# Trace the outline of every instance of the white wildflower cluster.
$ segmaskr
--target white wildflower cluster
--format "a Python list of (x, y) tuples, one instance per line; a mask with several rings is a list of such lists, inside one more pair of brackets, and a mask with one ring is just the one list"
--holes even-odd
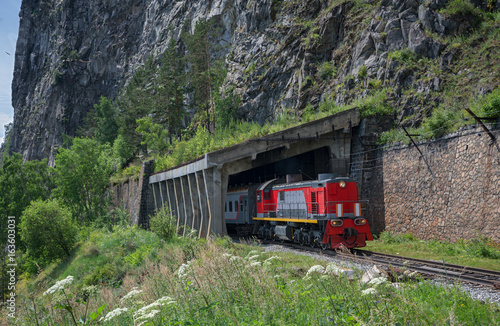
[(171, 298), (172, 297), (166, 296), (165, 296), (148, 305), (141, 308), (135, 312), (133, 316), (135, 321), (135, 322), (142, 321), (141, 323), (136, 326), (138, 326), (143, 324), (148, 320), (152, 318), (158, 313), (161, 311), (159, 310), (154, 310), (148, 311), (151, 309), (155, 307), (159, 307), (167, 305), (174, 304), (176, 301)]
[(260, 252), (259, 254), (259, 251), (255, 250), (250, 251), (247, 255), (246, 258), (247, 259), (252, 259), (249, 257), (258, 256), (259, 256)]
[(179, 268), (177, 272), (179, 279), (181, 279), (185, 278), (188, 274), (190, 272), (191, 268), (192, 261), (187, 261), (187, 263), (186, 264), (182, 264)]
[(51, 287), (43, 293), (44, 296), (48, 294), (52, 294), (56, 292), (64, 289), (67, 285), (71, 284), (74, 278), (73, 276), (69, 276), (65, 279), (61, 280), (57, 282)]
[(368, 282), (369, 285), (373, 285), (374, 287), (378, 287), (377, 286), (388, 282), (388, 279), (385, 277), (377, 277)]
[(253, 255), (249, 257), (247, 255), (247, 260), (249, 261), (253, 261), (260, 257), (259, 255)]
[(123, 313), (128, 311), (128, 309), (126, 308), (118, 308), (106, 314), (106, 316), (101, 318), (99, 321), (105, 322), (109, 321), (114, 318), (122, 314)]
[(321, 274), (325, 272), (325, 268), (323, 266), (319, 265), (315, 265), (311, 267), (306, 274), (306, 276), (309, 276), (313, 274)]
[(365, 290), (360, 291), (362, 292), (361, 293), (363, 296), (371, 294), (376, 294), (377, 292), (378, 291), (374, 288), (369, 288)]
[(143, 292), (142, 290), (137, 290), (137, 287), (134, 287), (133, 289), (122, 298), (121, 299), (120, 301), (122, 302), (134, 296)]
[(252, 261), (250, 264), (250, 266), (253, 266), (251, 267), (256, 266), (261, 266), (262, 264), (261, 262), (257, 261)]
[(277, 256), (272, 256), (270, 257), (265, 260), (264, 259), (263, 265), (266, 266), (271, 265), (272, 261), (275, 260), (279, 260), (279, 257)]
[(153, 310), (148, 313), (141, 316), (135, 319), (135, 322), (142, 321), (136, 326), (141, 326), (147, 323), (149, 319), (152, 319), (156, 314), (160, 312), (159, 310)]

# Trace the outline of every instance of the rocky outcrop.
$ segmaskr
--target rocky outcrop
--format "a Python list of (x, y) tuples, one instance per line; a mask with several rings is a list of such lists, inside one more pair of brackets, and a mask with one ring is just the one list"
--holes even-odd
[[(377, 79), (395, 88), (394, 95), (403, 111), (411, 106), (411, 101), (400, 99), (402, 87), (414, 87), (424, 93), (441, 88), (441, 81), (431, 76), (424, 81), (418, 80), (412, 70), (400, 69), (400, 64), (388, 59), (388, 54), (407, 47), (419, 57), (440, 58), (444, 66), (451, 66), (454, 54), (448, 51), (443, 54), (444, 44), (427, 35), (452, 35), (474, 28), (473, 24), (463, 24), (460, 17), (456, 20), (442, 16), (438, 10), (444, 6), (443, 0), (424, 1), (412, 0), (387, 0), (362, 6), (349, 2), (332, 5), (326, 0), (288, 1), (266, 0), (183, 0), (179, 1), (161, 0), (23, 0), (13, 83), (14, 126), (12, 135), (11, 150), (21, 152), (27, 160), (48, 157), (52, 163), (55, 151), (62, 142), (62, 134), (73, 136), (85, 116), (101, 96), (116, 98), (136, 68), (142, 64), (149, 55), (157, 56), (164, 52), (171, 38), (175, 38), (180, 52), (185, 48), (180, 40), (180, 33), (183, 28), (193, 31), (196, 21), (215, 17), (220, 29), (217, 41), (224, 46), (228, 71), (225, 86), (233, 86), (242, 101), (237, 113), (239, 118), (265, 123), (288, 111), (300, 112), (309, 105), (317, 106), (320, 101), (328, 97), (336, 98), (337, 104), (345, 103), (364, 93), (354, 95), (351, 90), (362, 81), (355, 78), (361, 67), (367, 67), (367, 77)], [(333, 62), (336, 73), (333, 79), (324, 80), (318, 77), (318, 67), (324, 62)]]

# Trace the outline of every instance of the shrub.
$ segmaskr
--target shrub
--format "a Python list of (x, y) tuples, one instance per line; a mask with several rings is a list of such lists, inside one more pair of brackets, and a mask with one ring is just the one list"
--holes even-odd
[(477, 108), (483, 114), (487, 117), (500, 117), (500, 87), (498, 87), (491, 93), (486, 95), (481, 99), (479, 104)]
[(170, 213), (170, 210), (168, 206), (164, 205), (154, 216), (150, 217), (149, 225), (151, 230), (159, 236), (167, 241), (174, 237), (177, 231), (176, 220)]
[(367, 76), (367, 67), (363, 65), (363, 67), (362, 65), (358, 71), (358, 78), (362, 80), (366, 78)]
[(336, 74), (336, 69), (333, 65), (332, 62), (327, 61), (327, 62), (320, 63), (322, 64), (318, 67), (318, 75), (321, 79), (326, 80), (332, 77)]
[(405, 48), (400, 50), (389, 53), (388, 58), (393, 61), (397, 61), (403, 63), (409, 63), (417, 61), (417, 57), (416, 53), (407, 48)]
[(46, 264), (61, 258), (67, 257), (71, 254), (76, 242), (77, 229), (72, 217), (70, 211), (57, 200), (48, 200), (46, 201), (38, 200), (31, 203), (22, 214), (21, 221), (19, 226), (21, 239), (26, 244), (28, 256), (39, 264)]
[(445, 134), (452, 131), (458, 119), (457, 113), (442, 107), (438, 107), (440, 108), (435, 109), (430, 117), (425, 118), (422, 125), (427, 138), (437, 138), (441, 137)]

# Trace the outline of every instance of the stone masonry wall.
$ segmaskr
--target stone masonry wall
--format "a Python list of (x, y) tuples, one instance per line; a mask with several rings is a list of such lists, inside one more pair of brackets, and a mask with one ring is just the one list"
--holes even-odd
[[(425, 161), (414, 146), (406, 146), (382, 150), (375, 169), (377, 176), (372, 182), (371, 189), (373, 196), (383, 201), (383, 216), (376, 216), (376, 219), (384, 219), (385, 229), (398, 233), (410, 232), (422, 239), (433, 239), (451, 241), (474, 238), (481, 235), (500, 241), (500, 147), (497, 143), (491, 146), (491, 139), (480, 129), (470, 129), (451, 135), (439, 140), (419, 145), (420, 150), (424, 153)], [(498, 138), (500, 133), (496, 130), (495, 134)]]

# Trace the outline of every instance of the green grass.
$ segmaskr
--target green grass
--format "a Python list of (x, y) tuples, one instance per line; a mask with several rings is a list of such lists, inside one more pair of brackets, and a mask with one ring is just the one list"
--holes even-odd
[[(350, 278), (326, 272), (312, 273), (313, 269), (328, 269), (328, 263), (310, 257), (290, 254), (265, 252), (258, 245), (236, 244), (227, 238), (216, 238), (209, 241), (177, 237), (165, 243), (152, 233), (134, 228), (119, 228), (111, 232), (97, 231), (82, 245), (71, 259), (43, 272), (35, 278), (27, 280), (25, 288), (18, 295), (17, 325), (47, 324), (74, 325), (69, 310), (78, 318), (89, 321), (90, 316), (95, 317), (95, 325), (140, 325), (142, 321), (157, 325), (323, 325), (327, 324), (356, 325), (448, 325), (492, 325), (500, 323), (500, 310), (498, 306), (482, 303), (472, 299), (455, 287), (440, 287), (421, 280), (402, 282), (396, 288), (387, 281), (378, 285), (360, 283), (361, 270)], [(112, 266), (126, 265), (125, 275), (113, 275), (122, 281), (113, 283), (105, 279), (93, 286), (83, 286), (87, 277), (95, 271), (97, 266), (107, 266), (114, 273)], [(52, 294), (42, 295), (53, 283), (70, 275), (75, 277), (73, 282)], [(386, 242), (414, 242), (414, 237), (383, 236)], [(137, 264), (131, 263), (126, 257), (143, 256)], [(118, 314), (112, 318), (108, 314), (113, 310)], [(102, 313), (96, 316), (100, 308)], [(107, 318), (100, 322), (101, 317)]]
[(409, 257), (443, 261), (454, 264), (469, 266), (500, 271), (500, 244), (494, 242), (485, 238), (480, 238), (472, 240), (460, 240), (455, 243), (440, 242), (435, 240), (427, 241), (423, 241), (418, 239), (411, 234), (407, 234), (397, 235), (387, 231), (383, 232), (378, 240), (370, 241), (364, 249), (377, 252), (395, 254)]

